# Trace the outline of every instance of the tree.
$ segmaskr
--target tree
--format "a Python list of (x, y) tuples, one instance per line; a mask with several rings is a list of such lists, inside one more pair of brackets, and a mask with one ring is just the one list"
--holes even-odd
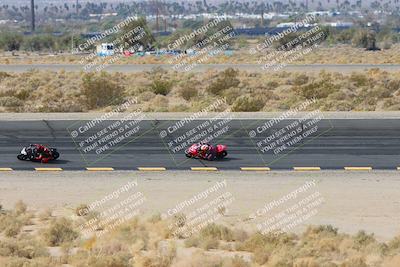
[[(131, 47), (142, 46), (145, 48), (152, 48), (156, 40), (151, 32), (148, 27), (145, 18), (140, 18), (137, 20), (133, 20), (128, 23), (120, 32), (120, 37), (122, 41), (122, 46), (125, 48)], [(135, 31), (139, 30), (139, 32)]]
[(355, 35), (352, 41), (353, 45), (364, 48), (368, 50), (379, 50), (379, 49), (376, 45), (376, 34), (374, 31), (360, 30)]
[(10, 51), (19, 50), (23, 42), (23, 37), (22, 35), (17, 33), (5, 32), (0, 35), (0, 46), (3, 50)]
[(24, 47), (26, 50), (35, 51), (50, 50), (54, 50), (56, 46), (55, 38), (53, 36), (49, 35), (36, 35), (28, 38), (25, 38)]

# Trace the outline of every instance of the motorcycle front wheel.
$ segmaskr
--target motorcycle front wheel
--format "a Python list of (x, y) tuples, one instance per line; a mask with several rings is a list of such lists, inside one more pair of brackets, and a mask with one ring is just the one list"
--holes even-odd
[(55, 151), (55, 152), (52, 153), (53, 157), (54, 160), (58, 159), (60, 156), (60, 154), (59, 153)]
[(225, 158), (228, 154), (227, 151), (223, 151), (222, 153), (219, 153), (217, 157), (220, 159), (221, 159)]

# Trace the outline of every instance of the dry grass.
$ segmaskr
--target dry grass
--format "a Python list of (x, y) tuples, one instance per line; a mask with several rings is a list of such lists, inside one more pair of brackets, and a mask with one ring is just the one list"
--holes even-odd
[(382, 71), (377, 69), (346, 74), (323, 71), (319, 73), (251, 73), (229, 69), (221, 72), (210, 71), (198, 74), (188, 73), (181, 73), (156, 69), (149, 72), (124, 74), (120, 73), (108, 74), (103, 73), (89, 76), (83, 73), (75, 72), (44, 72), (34, 71), (18, 74), (10, 74), (0, 73), (1, 78), (0, 83), (0, 112), (80, 112), (97, 110), (106, 111), (126, 100), (137, 96), (138, 103), (129, 107), (133, 110), (140, 109), (146, 112), (194, 112), (200, 110), (214, 102), (216, 98), (226, 98), (227, 104), (218, 106), (221, 111), (229, 107), (234, 111), (281, 111), (300, 104), (306, 99), (315, 97), (318, 101), (309, 108), (325, 111), (383, 111), (400, 110), (400, 74)]

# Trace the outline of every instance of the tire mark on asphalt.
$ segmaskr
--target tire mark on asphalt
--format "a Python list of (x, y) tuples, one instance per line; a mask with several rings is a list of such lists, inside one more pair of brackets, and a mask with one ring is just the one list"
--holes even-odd
[(50, 132), (51, 135), (53, 139), (56, 139), (55, 130), (52, 128), (47, 120), (42, 120), (47, 127), (49, 128)]

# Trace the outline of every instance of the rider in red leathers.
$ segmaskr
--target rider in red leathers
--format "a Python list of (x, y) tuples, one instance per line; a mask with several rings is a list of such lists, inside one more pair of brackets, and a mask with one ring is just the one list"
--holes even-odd
[(200, 143), (198, 152), (201, 158), (209, 160), (213, 160), (215, 157), (215, 153), (216, 155), (215, 149), (211, 144), (207, 143)]
[(43, 163), (47, 163), (52, 159), (50, 150), (46, 147), (42, 145), (38, 144), (33, 144), (35, 145), (31, 145), (36, 149), (36, 153), (35, 160), (40, 161)]

